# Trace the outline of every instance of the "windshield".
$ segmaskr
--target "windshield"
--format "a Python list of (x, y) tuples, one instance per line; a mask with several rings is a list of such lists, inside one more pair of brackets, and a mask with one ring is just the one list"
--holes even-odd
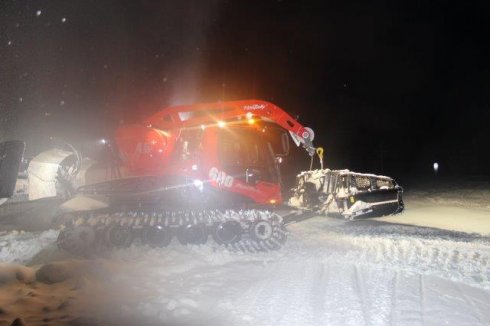
[(226, 171), (238, 177), (244, 176), (247, 169), (251, 170), (255, 170), (260, 173), (259, 179), (266, 181), (277, 181), (277, 175), (275, 167), (273, 154), (270, 143), (261, 137), (262, 135), (254, 130), (243, 128), (238, 128), (231, 130), (220, 130), (218, 135), (219, 143), (218, 148), (220, 161)]

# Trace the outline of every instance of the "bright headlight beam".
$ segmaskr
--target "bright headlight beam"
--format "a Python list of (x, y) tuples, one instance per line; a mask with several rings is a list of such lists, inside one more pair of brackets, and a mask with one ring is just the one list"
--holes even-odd
[(203, 182), (200, 180), (196, 179), (194, 180), (193, 181), (193, 185), (201, 191), (203, 191)]

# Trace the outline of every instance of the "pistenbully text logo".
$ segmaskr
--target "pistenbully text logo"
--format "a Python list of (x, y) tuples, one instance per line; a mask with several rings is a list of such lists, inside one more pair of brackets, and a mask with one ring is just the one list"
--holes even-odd
[(247, 110), (252, 110), (250, 111), (257, 110), (261, 110), (265, 108), (267, 106), (264, 104), (254, 104), (252, 105), (244, 105), (244, 109)]

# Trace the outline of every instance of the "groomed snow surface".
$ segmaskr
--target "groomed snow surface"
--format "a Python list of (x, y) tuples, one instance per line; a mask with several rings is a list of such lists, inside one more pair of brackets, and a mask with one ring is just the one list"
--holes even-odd
[[(486, 190), (486, 196), (477, 192), (462, 199), (453, 193), (408, 192), (406, 198), (407, 213), (395, 217), (349, 222), (333, 218), (319, 217), (288, 226), (289, 236), (287, 244), (279, 251), (255, 254), (229, 251), (219, 247), (181, 247), (174, 241), (168, 248), (157, 250), (138, 245), (125, 250), (102, 253), (94, 260), (77, 260), (57, 250), (54, 243), (58, 232), (52, 230), (39, 233), (9, 232), (0, 235), (0, 258), (4, 263), (0, 268), (0, 325), (9, 325), (18, 317), (28, 325), (309, 325), (490, 325), (490, 239), (488, 230), (490, 222), (490, 190)], [(446, 222), (444, 215), (452, 215)]]

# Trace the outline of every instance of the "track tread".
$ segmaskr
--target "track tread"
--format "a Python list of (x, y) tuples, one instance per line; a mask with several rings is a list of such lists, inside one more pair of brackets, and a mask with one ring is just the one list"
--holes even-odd
[[(162, 226), (172, 231), (173, 235), (178, 235), (181, 228), (188, 225), (205, 225), (208, 237), (212, 234), (216, 224), (231, 221), (239, 222), (242, 228), (241, 239), (232, 243), (220, 245), (232, 251), (259, 252), (278, 250), (286, 242), (287, 234), (284, 228), (283, 218), (269, 210), (252, 209), (240, 210), (206, 210), (202, 211), (186, 210), (180, 210), (172, 211), (168, 210), (154, 211), (140, 210), (118, 211), (100, 213), (90, 212), (77, 215), (71, 214), (61, 217), (62, 223), (68, 227), (61, 230), (57, 244), (62, 249), (78, 256), (84, 256), (89, 252), (94, 252), (99, 245), (111, 246), (104, 237), (107, 231), (116, 226), (129, 228), (135, 238), (141, 238), (143, 244), (147, 243), (144, 238), (145, 230), (149, 227)], [(70, 244), (70, 234), (75, 233), (78, 227), (84, 228), (89, 227), (93, 228), (95, 234), (100, 235), (97, 240), (86, 244), (84, 248), (80, 243), (80, 239), (71, 239), (77, 241), (76, 246)], [(264, 240), (256, 240), (250, 234), (252, 225), (259, 221), (267, 221), (272, 227), (271, 237)]]

